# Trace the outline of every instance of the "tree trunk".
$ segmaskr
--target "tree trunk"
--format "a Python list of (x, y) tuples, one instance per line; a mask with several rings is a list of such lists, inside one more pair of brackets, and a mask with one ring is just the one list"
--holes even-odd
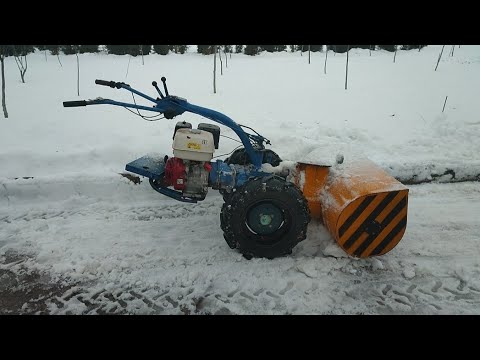
[(223, 63), (221, 55), (220, 48), (218, 47), (217, 49), (218, 51), (220, 63), (221, 69), (221, 75), (223, 75)]
[(303, 56), (303, 53), (304, 45), (302, 45), (301, 50), (301, 56)]
[(371, 46), (370, 44), (369, 51), (369, 56), (371, 56)]
[(130, 55), (127, 67), (126, 73), (126, 77), (127, 79), (129, 68), (129, 66), (131, 59), (132, 56)]
[(311, 53), (310, 49), (311, 45), (308, 45), (308, 62), (310, 65), (311, 61)]
[(216, 58), (217, 48), (218, 47), (214, 46), (214, 60), (213, 77), (213, 83), (214, 95), (216, 92)]
[(144, 58), (143, 49), (143, 45), (140, 45), (141, 54), (142, 58), (142, 65), (144, 65)]
[(349, 44), (347, 47), (346, 67), (346, 71), (345, 86), (345, 90), (347, 90), (348, 74), (348, 69), (349, 53)]
[(436, 72), (437, 69), (442, 56), (445, 45), (443, 45), (439, 56), (437, 62), (435, 69)]
[(451, 55), (453, 58), (454, 53), (455, 45), (452, 45)]
[(63, 66), (60, 60), (59, 55), (60, 54), (57, 54), (57, 58), (59, 63), (60, 63), (61, 67), (63, 67)]
[(328, 44), (326, 50), (326, 55), (324, 67), (324, 74), (328, 73), (326, 72), (327, 66), (328, 50), (329, 50), (328, 48)]
[(45, 59), (47, 63), (47, 52), (45, 49), (44, 53), (45, 55)]
[(5, 85), (4, 66), (4, 58), (1, 54), (0, 56), (1, 67), (2, 83), (2, 105), (5, 119), (6, 118), (8, 118), (8, 114), (6, 106), (5, 97)]
[(76, 54), (77, 62), (77, 94), (79, 97), (79, 61), (78, 50)]
[(397, 51), (397, 47), (395, 47), (395, 50), (393, 62), (394, 64), (395, 62)]

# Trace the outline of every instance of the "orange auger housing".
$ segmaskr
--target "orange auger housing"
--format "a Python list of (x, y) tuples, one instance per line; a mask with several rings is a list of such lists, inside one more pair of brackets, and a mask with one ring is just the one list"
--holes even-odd
[(363, 159), (351, 164), (338, 164), (334, 166), (328, 166), (301, 162), (297, 163), (294, 181), (301, 189), (308, 202), (312, 218), (320, 219), (327, 228), (340, 247), (349, 255), (362, 258), (385, 254), (394, 248), (402, 238), (406, 228), (407, 218), (408, 190), (405, 186), (369, 160)]

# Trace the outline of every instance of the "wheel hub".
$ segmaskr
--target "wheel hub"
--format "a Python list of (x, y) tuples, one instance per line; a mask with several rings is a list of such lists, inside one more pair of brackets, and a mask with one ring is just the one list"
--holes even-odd
[(260, 214), (260, 221), (261, 225), (266, 226), (270, 224), (272, 220), (272, 217), (269, 215)]
[(264, 202), (253, 206), (250, 210), (247, 217), (247, 224), (251, 231), (257, 234), (262, 235), (268, 235), (273, 233), (279, 229), (282, 225), (284, 221), (283, 214), (279, 208), (273, 204), (268, 202)]

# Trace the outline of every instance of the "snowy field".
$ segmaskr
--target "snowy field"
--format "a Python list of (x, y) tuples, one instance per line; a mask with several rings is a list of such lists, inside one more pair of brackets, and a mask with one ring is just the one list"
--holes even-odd
[[(256, 57), (234, 54), (217, 78), (217, 94), (213, 94), (212, 78), (213, 58), (192, 52), (182, 55), (147, 55), (143, 66), (142, 59), (102, 54), (80, 54), (80, 97), (77, 93), (76, 57), (61, 55), (62, 67), (55, 56), (29, 55), (26, 83), (22, 83), (13, 58), (6, 58), (6, 96), (9, 118), (0, 121), (0, 313), (94, 314), (480, 314), (480, 182), (437, 183), (480, 178), (480, 104), (478, 100), (480, 73), (480, 46), (462, 46), (451, 56), (447, 45), (438, 69), (434, 71), (441, 46), (429, 46), (421, 50), (399, 51), (393, 64), (393, 53), (353, 49), (349, 56), (348, 90), (344, 90), (346, 54), (328, 54), (327, 75), (324, 71), (325, 53), (313, 53), (310, 66), (307, 53), (264, 53)], [(207, 120), (189, 113), (172, 120), (145, 121), (121, 108), (104, 105), (76, 108), (62, 108), (62, 101), (100, 97), (132, 102), (130, 92), (94, 85), (94, 79), (122, 81), (155, 97), (156, 93), (150, 82), (166, 75), (170, 93), (186, 98), (189, 102), (218, 110), (242, 124), (252, 127), (272, 141), (272, 148), (285, 160), (333, 161), (338, 153), (344, 154), (346, 160), (365, 155), (399, 179), (435, 180), (434, 184), (410, 185), (408, 223), (404, 238), (391, 252), (381, 257), (359, 260), (344, 255), (321, 224), (311, 221), (306, 240), (300, 243), (288, 258), (246, 260), (225, 243), (220, 226), (221, 195), (211, 189), (205, 201), (194, 204), (181, 203), (155, 193), (146, 181), (136, 185), (119, 175), (129, 161), (151, 152), (170, 154), (175, 123), (182, 119), (194, 125)], [(228, 153), (239, 144), (222, 137), (216, 155)], [(222, 126), (222, 134), (233, 137), (235, 133)]]

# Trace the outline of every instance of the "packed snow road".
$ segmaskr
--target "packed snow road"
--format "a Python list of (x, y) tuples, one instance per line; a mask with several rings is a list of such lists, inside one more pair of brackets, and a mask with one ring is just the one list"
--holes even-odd
[(223, 199), (217, 192), (211, 190), (205, 201), (194, 204), (180, 203), (155, 193), (145, 181), (138, 185), (119, 177), (43, 178), (2, 180), (0, 184), (0, 314), (480, 314), (480, 183), (430, 184), (410, 186), (408, 222), (406, 232), (401, 242), (389, 253), (381, 257), (361, 260), (347, 257), (318, 222), (310, 222), (307, 239), (294, 248), (292, 256), (272, 260), (262, 259), (247, 260), (226, 245), (220, 229), (219, 216)]

